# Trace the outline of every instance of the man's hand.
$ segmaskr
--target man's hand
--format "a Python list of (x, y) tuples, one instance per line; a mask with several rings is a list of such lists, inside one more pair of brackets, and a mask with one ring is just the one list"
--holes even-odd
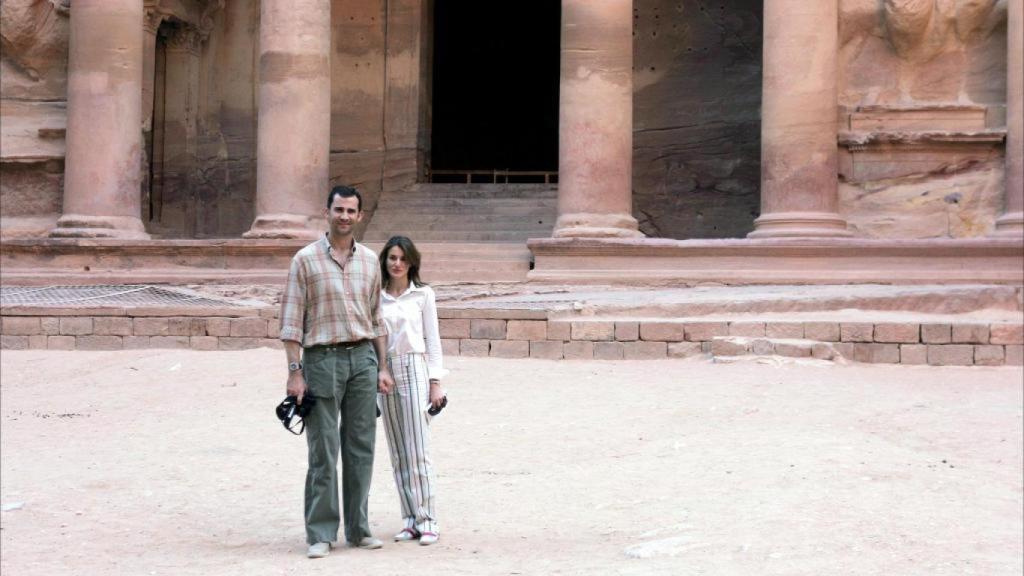
[(389, 394), (394, 387), (395, 383), (393, 378), (388, 369), (380, 369), (378, 375), (378, 389), (381, 394)]
[(295, 396), (299, 405), (301, 404), (306, 391), (306, 385), (303, 374), (301, 370), (297, 370), (289, 373), (286, 388), (286, 395), (291, 396)]

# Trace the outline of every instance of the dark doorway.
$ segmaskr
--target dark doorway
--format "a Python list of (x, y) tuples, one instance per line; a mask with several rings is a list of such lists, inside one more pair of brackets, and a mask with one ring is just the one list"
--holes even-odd
[[(434, 181), (491, 181), (491, 176), (482, 172), (558, 172), (558, 106), (560, 47), (560, 1), (553, 0), (435, 0), (432, 118), (431, 167)], [(497, 181), (545, 181), (543, 174), (513, 174)]]

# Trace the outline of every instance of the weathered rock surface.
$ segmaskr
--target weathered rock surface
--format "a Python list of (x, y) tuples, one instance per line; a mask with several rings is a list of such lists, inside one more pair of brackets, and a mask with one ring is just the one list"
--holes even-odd
[(641, 230), (650, 236), (677, 238), (711, 238), (743, 236), (751, 230), (759, 210), (761, 63), (761, 1), (747, 0), (730, 3), (727, 8), (700, 1), (639, 0), (635, 3), (634, 80), (634, 215), (640, 222)]
[(0, 58), (0, 97), (39, 100), (60, 100), (65, 98), (67, 62), (68, 32), (68, 12), (69, 0), (6, 0), (0, 4), (0, 47), (2, 51)]

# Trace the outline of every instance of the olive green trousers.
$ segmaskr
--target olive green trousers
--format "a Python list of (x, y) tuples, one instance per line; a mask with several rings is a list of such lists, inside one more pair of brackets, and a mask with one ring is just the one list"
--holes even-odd
[(338, 485), (338, 456), (340, 450), (342, 469), (342, 485), (345, 537), (348, 542), (354, 543), (371, 534), (368, 519), (368, 497), (372, 473), (376, 428), (376, 398), (378, 375), (378, 359), (371, 343), (367, 341), (353, 347), (337, 346), (318, 346), (304, 349), (303, 369), (308, 395), (316, 396), (316, 406), (306, 419), (306, 434), (308, 450), (308, 468), (305, 485), (305, 523), (308, 543), (336, 542), (340, 520)]

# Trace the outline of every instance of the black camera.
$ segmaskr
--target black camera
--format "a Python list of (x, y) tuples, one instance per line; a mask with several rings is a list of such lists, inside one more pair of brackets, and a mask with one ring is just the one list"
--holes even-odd
[(289, 395), (275, 409), (276, 415), (286, 429), (294, 434), (299, 435), (303, 433), (305, 426), (305, 419), (312, 411), (316, 401), (316, 397), (309, 395), (303, 396), (301, 405), (298, 402), (298, 397)]

